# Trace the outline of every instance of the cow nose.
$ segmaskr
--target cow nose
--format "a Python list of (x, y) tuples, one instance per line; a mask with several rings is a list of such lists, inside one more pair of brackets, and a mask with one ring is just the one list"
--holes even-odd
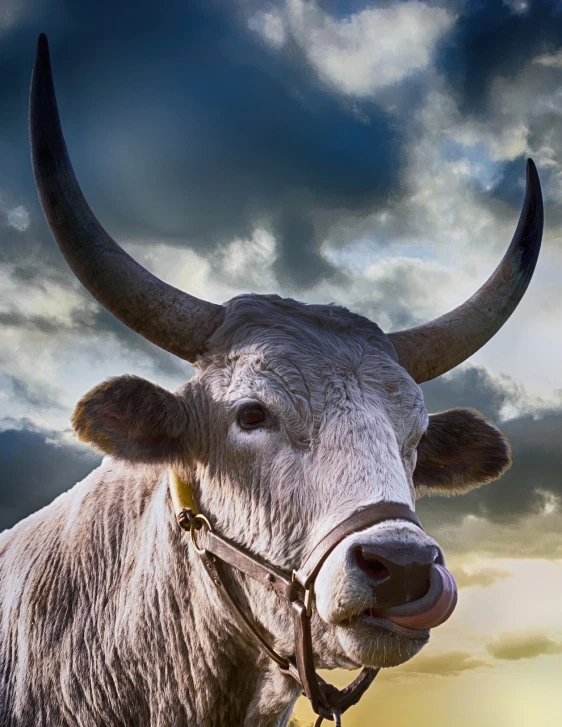
[(357, 565), (368, 577), (373, 593), (375, 607), (388, 607), (402, 604), (422, 598), (427, 593), (430, 584), (429, 577), (432, 565), (436, 563), (440, 565), (444, 564), (443, 554), (436, 545), (401, 542), (376, 542), (356, 545), (354, 555)]

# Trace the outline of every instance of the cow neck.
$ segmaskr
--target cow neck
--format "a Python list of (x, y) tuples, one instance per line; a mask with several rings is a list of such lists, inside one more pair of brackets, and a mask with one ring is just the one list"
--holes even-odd
[[(349, 535), (381, 522), (398, 519), (411, 522), (421, 529), (421, 523), (413, 511), (404, 503), (380, 502), (360, 509), (337, 525), (322, 538), (298, 569), (289, 574), (233, 543), (215, 531), (209, 519), (197, 509), (190, 483), (184, 479), (174, 470), (169, 469), (169, 484), (176, 520), (180, 528), (190, 534), (192, 547), (201, 560), (206, 571), (242, 629), (283, 672), (297, 681), (318, 717), (315, 727), (319, 727), (324, 719), (334, 721), (337, 727), (341, 724), (341, 715), (350, 707), (357, 703), (378, 674), (379, 668), (364, 667), (359, 675), (350, 685), (340, 690), (324, 681), (315, 671), (311, 630), (311, 620), (315, 580), (323, 564), (333, 549)], [(290, 604), (293, 612), (295, 644), (295, 656), (285, 657), (277, 653), (256, 628), (249, 615), (244, 612), (233, 595), (224, 574), (225, 563), (255, 580)]]

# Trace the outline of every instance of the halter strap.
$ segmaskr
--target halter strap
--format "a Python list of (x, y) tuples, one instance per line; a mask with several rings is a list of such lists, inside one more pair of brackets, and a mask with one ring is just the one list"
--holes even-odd
[(423, 530), (421, 523), (413, 511), (405, 504), (393, 502), (381, 502), (363, 507), (351, 515), (327, 533), (315, 547), (298, 570), (294, 571), (293, 578), (306, 589), (315, 579), (328, 556), (337, 545), (348, 536), (354, 533), (385, 521), (399, 519), (414, 523), (417, 527)]
[[(335, 721), (337, 727), (341, 724), (341, 715), (350, 707), (357, 703), (379, 672), (379, 668), (364, 667), (358, 677), (344, 689), (339, 690), (322, 679), (315, 671), (311, 630), (311, 619), (315, 580), (324, 562), (337, 545), (350, 535), (387, 520), (407, 520), (421, 529), (421, 523), (413, 511), (404, 503), (382, 502), (364, 507), (347, 518), (326, 534), (316, 545), (299, 569), (293, 571), (292, 576), (233, 543), (216, 532), (207, 518), (197, 511), (190, 485), (171, 469), (169, 473), (169, 484), (177, 522), (181, 529), (189, 531), (194, 549), (201, 559), (204, 567), (242, 629), (283, 671), (297, 681), (318, 717), (315, 727), (319, 727), (324, 719)], [(284, 658), (270, 646), (234, 598), (224, 573), (225, 562), (263, 585), (291, 604), (293, 612), (295, 644), (295, 658)], [(198, 532), (203, 530), (204, 542), (198, 543)]]

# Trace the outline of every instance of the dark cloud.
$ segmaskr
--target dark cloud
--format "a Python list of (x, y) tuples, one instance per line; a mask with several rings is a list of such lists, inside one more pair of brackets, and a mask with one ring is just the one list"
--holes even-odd
[[(49, 34), (63, 125), (75, 169), (93, 209), (116, 237), (159, 240), (208, 252), (228, 238), (249, 235), (256, 220), (265, 221), (279, 236), (278, 276), (304, 289), (335, 272), (322, 257), (319, 248), (336, 216), (362, 215), (381, 206), (399, 184), (398, 128), (372, 102), (365, 105), (368, 125), (347, 112), (336, 97), (320, 87), (296, 50), (273, 54), (249, 31), (242, 16), (220, 3), (167, 1), (157, 9), (153, 2), (125, 3), (48, 0), (49, 14), (7, 31), (0, 47), (0, 83), (4, 108), (9, 109), (0, 122), (0, 139), (9, 139), (16, 152), (1, 171), (19, 201), (39, 216), (27, 158), (26, 99), (36, 35), (42, 29)], [(13, 261), (20, 262), (22, 248), (9, 244)], [(36, 243), (54, 246), (42, 230), (36, 236)], [(49, 262), (59, 266), (62, 262), (49, 255)], [(64, 26), (54, 19), (64, 15)]]
[(310, 219), (290, 213), (284, 214), (274, 222), (273, 228), (276, 239), (283, 241), (282, 253), (277, 259), (273, 267), (279, 281), (287, 287), (300, 289), (309, 287), (322, 278), (343, 278), (342, 274), (319, 254), (318, 249), (320, 241), (316, 240), (316, 234), (314, 224)]
[(498, 659), (511, 661), (515, 660), (535, 658), (542, 655), (553, 655), (562, 653), (562, 643), (554, 641), (545, 635), (542, 634), (516, 633), (501, 634), (496, 640), (486, 645), (486, 649), (494, 658)]
[[(518, 158), (494, 163), (495, 172), (492, 186), (487, 179), (474, 180), (472, 190), (482, 207), (492, 213), (497, 220), (507, 222), (513, 210), (520, 207), (523, 193), (521, 172), (527, 154), (531, 154), (538, 162), (545, 197), (548, 203), (548, 230), (562, 224), (562, 206), (559, 194), (557, 153), (562, 137), (562, 126), (559, 111), (550, 100), (557, 95), (562, 79), (561, 69), (555, 65), (549, 66), (535, 60), (541, 56), (556, 53), (562, 46), (562, 3), (557, 0), (530, 0), (524, 12), (514, 12), (517, 3), (504, 1), (491, 3), (480, 0), (470, 0), (463, 7), (451, 32), (438, 49), (436, 67), (443, 76), (463, 118), (469, 121), (483, 124), (483, 134), (498, 143), (509, 128), (525, 125), (526, 148)], [(474, 141), (462, 150), (462, 157), (467, 160), (478, 146)], [(501, 95), (508, 92), (507, 102)], [(489, 151), (485, 154), (490, 165)]]
[(469, 651), (452, 651), (434, 655), (422, 653), (410, 661), (394, 669), (383, 671), (386, 679), (400, 680), (416, 676), (434, 675), (450, 677), (460, 675), (464, 672), (492, 666), (484, 661), (476, 658)]
[(532, 58), (541, 53), (555, 49), (562, 45), (562, 4), (556, 0), (530, 0), (526, 13), (514, 13), (507, 2), (485, 2), (481, 0), (469, 0), (448, 38), (439, 49), (437, 66), (447, 79), (459, 101), (462, 114), (483, 117), (489, 110), (492, 99), (490, 95), (492, 82), (498, 75), (515, 78)]
[(33, 331), (39, 331), (43, 333), (54, 333), (60, 330), (61, 326), (57, 322), (46, 316), (40, 315), (26, 315), (17, 311), (11, 311), (7, 312), (0, 312), (0, 327), (10, 327), (21, 328)]
[(15, 376), (5, 375), (0, 374), (0, 383), (11, 392), (15, 399), (35, 409), (52, 409), (63, 410), (64, 408), (61, 404), (61, 391), (53, 387), (36, 383), (30, 384)]
[(423, 384), (424, 397), (428, 411), (435, 412), (455, 407), (465, 407), (474, 408), (493, 420), (498, 420), (501, 411), (505, 406), (518, 404), (523, 394), (521, 387), (508, 377), (492, 377), (485, 368), (476, 366), (465, 366), (455, 370), (445, 377), (441, 377)]
[(9, 429), (0, 433), (0, 530), (12, 526), (19, 520), (51, 502), (57, 495), (67, 490), (84, 477), (102, 460), (99, 456), (90, 451), (60, 442), (60, 433), (42, 431), (28, 427), (21, 429)]

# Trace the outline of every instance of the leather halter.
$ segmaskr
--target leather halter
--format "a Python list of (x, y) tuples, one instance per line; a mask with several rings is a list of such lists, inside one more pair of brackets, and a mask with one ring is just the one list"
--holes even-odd
[[(378, 674), (379, 668), (364, 667), (358, 677), (341, 691), (324, 681), (315, 671), (311, 631), (311, 619), (315, 580), (323, 564), (333, 549), (349, 535), (385, 521), (398, 519), (410, 522), (422, 529), (421, 523), (413, 511), (405, 504), (393, 502), (380, 502), (360, 509), (337, 525), (322, 538), (300, 567), (290, 575), (241, 548), (214, 531), (208, 519), (197, 511), (189, 484), (178, 476), (174, 470), (169, 471), (169, 483), (177, 522), (181, 529), (190, 532), (192, 544), (210, 577), (245, 633), (253, 639), (268, 657), (278, 664), (282, 672), (288, 674), (298, 682), (318, 717), (315, 727), (319, 727), (324, 719), (334, 721), (337, 727), (341, 725), (341, 715), (350, 707), (357, 703)], [(224, 574), (223, 563), (230, 565), (263, 585), (291, 604), (294, 618), (295, 658), (286, 658), (276, 652), (242, 610), (233, 596)], [(197, 541), (197, 531), (205, 530), (205, 542), (201, 547)]]

